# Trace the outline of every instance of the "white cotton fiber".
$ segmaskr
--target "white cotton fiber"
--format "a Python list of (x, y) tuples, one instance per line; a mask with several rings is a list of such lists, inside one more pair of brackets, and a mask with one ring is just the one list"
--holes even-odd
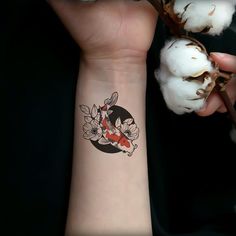
[(161, 62), (168, 67), (171, 73), (179, 77), (188, 77), (190, 76), (195, 77), (200, 75), (204, 72), (206, 71), (210, 71), (212, 68), (211, 62), (208, 60), (206, 54), (200, 51), (201, 49), (200, 47), (196, 45), (192, 45), (193, 42), (187, 39), (176, 39), (178, 40), (173, 40), (169, 41), (163, 49), (161, 53)]
[(200, 32), (208, 27), (211, 29), (207, 33), (211, 35), (217, 35), (221, 34), (223, 30), (230, 26), (232, 21), (232, 17), (235, 11), (236, 0), (175, 0), (174, 7), (174, 11), (177, 16), (182, 19), (182, 22), (186, 22), (184, 26), (184, 30), (192, 32)]
[(197, 91), (201, 89), (206, 89), (207, 86), (212, 82), (211, 78), (206, 78), (203, 84), (201, 81), (194, 80), (190, 82), (186, 80), (185, 80), (181, 77), (177, 77), (173, 75), (169, 74), (169, 77), (164, 77), (168, 74), (163, 67), (157, 72), (164, 98), (169, 109), (173, 111), (177, 114), (189, 113), (195, 111), (197, 111), (203, 107), (205, 103), (205, 98), (200, 97), (202, 96), (197, 95)]
[[(186, 39), (175, 39), (175, 38), (166, 43), (165, 47), (161, 50), (161, 62), (160, 69), (156, 71), (155, 75), (157, 79), (160, 84), (162, 92), (168, 108), (177, 114), (189, 113), (195, 111), (197, 111), (203, 107), (205, 103), (209, 87), (213, 82), (209, 75), (202, 79), (198, 79), (197, 77), (207, 72), (212, 72), (214, 69), (211, 62), (208, 59), (204, 51), (200, 51), (199, 47), (193, 44), (192, 40)], [(188, 77), (195, 77), (197, 78), (189, 80)], [(201, 93), (205, 93), (203, 97)], [(188, 46), (189, 43), (192, 46)]]

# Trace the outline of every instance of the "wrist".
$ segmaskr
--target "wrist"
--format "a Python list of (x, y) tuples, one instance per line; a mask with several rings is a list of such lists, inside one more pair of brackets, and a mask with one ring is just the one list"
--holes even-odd
[[(95, 101), (104, 99), (104, 95), (109, 96), (114, 92), (119, 92), (119, 104), (124, 105), (134, 114), (138, 117), (143, 117), (145, 113), (146, 82), (146, 60), (139, 58), (124, 57), (110, 58), (89, 58), (82, 55), (80, 62), (79, 77), (77, 87), (77, 99), (82, 103), (92, 106)], [(137, 110), (139, 114), (136, 114)]]
[(135, 82), (139, 83), (141, 80), (143, 83), (146, 78), (146, 53), (128, 50), (122, 50), (114, 52), (93, 55), (91, 54), (82, 54), (80, 60), (80, 73), (85, 73), (86, 76), (82, 76), (89, 80), (96, 80), (104, 82), (113, 83), (118, 83), (116, 82), (125, 83), (135, 83)]

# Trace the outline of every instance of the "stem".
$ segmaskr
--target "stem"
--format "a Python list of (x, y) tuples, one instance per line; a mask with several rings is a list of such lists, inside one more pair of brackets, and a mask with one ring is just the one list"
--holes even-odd
[(219, 86), (218, 93), (219, 95), (223, 101), (225, 106), (226, 106), (227, 109), (230, 117), (235, 127), (236, 127), (236, 112), (232, 103), (231, 102), (231, 101), (226, 91), (225, 90), (221, 90)]
[[(218, 77), (216, 81), (217, 84), (216, 89), (216, 90), (221, 98), (226, 108), (233, 123), (236, 128), (236, 110), (235, 110), (233, 105), (226, 91), (225, 87), (226, 85), (235, 75), (234, 73), (229, 74), (229, 73), (221, 71), (218, 72)], [(222, 83), (221, 81), (220, 83), (219, 78), (223, 78), (224, 80)]]
[(168, 13), (164, 10), (162, 1), (160, 0), (148, 0), (149, 3), (153, 5), (153, 6), (157, 11), (158, 12), (160, 17), (165, 24), (171, 31), (173, 34), (177, 36), (181, 36), (181, 30), (179, 26), (169, 17)]
[(225, 79), (226, 82), (227, 80), (227, 82), (231, 80), (235, 75), (234, 73), (229, 73), (221, 71), (219, 73), (219, 77), (221, 77)]

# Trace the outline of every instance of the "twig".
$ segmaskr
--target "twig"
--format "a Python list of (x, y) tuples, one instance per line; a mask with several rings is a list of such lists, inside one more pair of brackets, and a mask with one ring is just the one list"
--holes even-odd
[(165, 24), (171, 31), (174, 35), (179, 36), (181, 36), (182, 33), (180, 28), (163, 8), (163, 4), (161, 0), (149, 0), (147, 1), (151, 3), (149, 4), (152, 4), (159, 14), (160, 17)]
[(232, 103), (231, 102), (231, 101), (225, 89), (222, 90), (220, 86), (218, 87), (217, 85), (217, 90), (219, 95), (223, 101), (225, 106), (227, 109), (230, 117), (232, 121), (234, 126), (236, 127), (236, 112)]

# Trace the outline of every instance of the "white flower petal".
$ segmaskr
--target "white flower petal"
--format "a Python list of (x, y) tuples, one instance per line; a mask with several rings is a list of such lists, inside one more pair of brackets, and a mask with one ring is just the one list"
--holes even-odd
[(122, 124), (121, 125), (121, 132), (124, 133), (128, 130), (129, 130), (129, 125), (126, 123)]
[(96, 120), (92, 120), (91, 123), (92, 128), (98, 128), (99, 126), (99, 122)]
[(98, 134), (96, 135), (89, 140), (93, 141), (98, 141), (102, 136), (102, 134)]
[(84, 105), (81, 105), (80, 107), (81, 111), (87, 115), (91, 114), (90, 113), (90, 110), (88, 106)]
[(135, 127), (137, 128), (131, 133), (134, 134), (138, 134), (139, 132), (139, 128)]
[(122, 123), (128, 123), (126, 124), (131, 125), (133, 122), (134, 121), (133, 118), (129, 118), (127, 119)]
[(95, 134), (93, 134), (89, 131), (88, 131), (84, 133), (83, 137), (88, 140), (90, 140), (95, 137)]
[(85, 123), (83, 127), (83, 130), (84, 132), (91, 131), (92, 127), (93, 126), (89, 123)]
[(118, 118), (117, 119), (115, 123), (115, 125), (118, 129), (121, 125), (121, 121), (120, 117)]
[(93, 119), (89, 116), (85, 116), (84, 119), (86, 123), (90, 123), (92, 120)]
[(139, 136), (139, 128), (136, 128), (134, 132), (132, 132), (129, 138), (132, 140), (134, 140), (138, 138)]
[(133, 124), (129, 126), (130, 131), (133, 132), (137, 129), (137, 125), (135, 124)]
[(100, 119), (100, 114), (99, 112), (95, 118), (95, 121), (96, 119), (99, 123)]
[(130, 140), (134, 140), (138, 139), (139, 135), (139, 131), (138, 133), (132, 134), (129, 138)]
[(102, 134), (102, 130), (101, 127), (98, 127), (97, 132), (98, 134)]
[(92, 108), (91, 115), (94, 119), (97, 115), (98, 111), (98, 110), (96, 105), (94, 104)]

